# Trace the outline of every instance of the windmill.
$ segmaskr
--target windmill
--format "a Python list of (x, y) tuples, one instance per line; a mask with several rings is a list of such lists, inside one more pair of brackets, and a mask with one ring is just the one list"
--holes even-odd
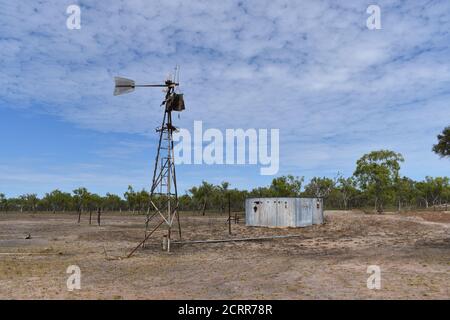
[[(164, 247), (170, 252), (171, 233), (174, 225), (175, 217), (177, 220), (178, 230), (180, 241), (181, 239), (181, 229), (178, 211), (179, 204), (178, 199), (176, 175), (174, 159), (173, 140), (173, 134), (178, 129), (172, 125), (172, 112), (182, 112), (185, 108), (183, 94), (176, 91), (179, 86), (179, 67), (176, 67), (174, 75), (171, 79), (170, 77), (162, 84), (137, 84), (132, 80), (124, 78), (115, 77), (115, 85), (114, 96), (132, 92), (137, 88), (145, 88), (160, 87), (164, 88), (165, 98), (161, 105), (164, 109), (162, 124), (155, 130), (159, 135), (159, 139), (154, 168), (153, 174), (152, 185), (150, 191), (150, 204), (145, 223), (145, 234), (144, 239), (135, 249), (130, 252), (129, 257), (141, 246), (144, 247), (145, 243), (152, 234), (164, 224), (167, 226), (167, 234), (164, 238)], [(160, 217), (160, 221), (149, 231), (149, 223), (156, 217)]]

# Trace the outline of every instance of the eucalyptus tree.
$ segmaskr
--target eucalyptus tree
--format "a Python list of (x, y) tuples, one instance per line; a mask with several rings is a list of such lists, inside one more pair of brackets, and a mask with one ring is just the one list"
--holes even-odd
[(136, 205), (139, 212), (141, 212), (148, 209), (150, 205), (150, 194), (144, 189), (140, 190), (142, 191), (136, 193), (135, 196)]
[(441, 133), (437, 135), (438, 142), (434, 145), (433, 146), (432, 150), (437, 154), (442, 157), (450, 157), (450, 126), (447, 126)]
[(78, 212), (78, 223), (80, 223), (81, 217), (82, 212), (86, 209), (89, 203), (89, 198), (90, 194), (86, 188), (82, 187), (79, 188), (74, 190), (73, 191), (74, 197), (73, 195), (74, 202), (76, 209)]
[(411, 207), (413, 202), (418, 196), (418, 194), (415, 181), (411, 179), (406, 177), (402, 177), (395, 182), (394, 188), (398, 211), (401, 211), (402, 207), (402, 204)]
[(192, 210), (194, 209), (193, 204), (193, 202), (191, 196), (187, 194), (185, 194), (178, 197), (179, 207), (180, 211), (185, 211)]
[(129, 211), (133, 211), (133, 213), (134, 213), (136, 205), (137, 196), (136, 193), (131, 185), (129, 185), (127, 190), (124, 194), (124, 198), (126, 199), (128, 206)]
[(228, 202), (229, 193), (229, 189), (230, 183), (225, 181), (223, 182), (215, 188), (217, 192), (216, 191), (217, 195), (216, 198), (222, 212), (224, 212)]
[(72, 197), (70, 193), (66, 193), (56, 189), (49, 193), (46, 193), (43, 199), (42, 200), (55, 214), (57, 210), (58, 211), (63, 211), (63, 212), (67, 209), (69, 209), (72, 203)]
[(431, 202), (432, 205), (435, 206), (442, 203), (442, 201), (446, 192), (450, 186), (448, 177), (435, 177), (435, 178), (427, 176), (425, 179), (425, 183), (428, 185), (427, 189), (429, 193), (428, 194), (430, 198)]
[(20, 209), (20, 212), (27, 211), (32, 211), (32, 212), (36, 211), (39, 201), (39, 197), (38, 199), (37, 194), (23, 194), (25, 195), (20, 195), (17, 200), (17, 203)]
[(104, 198), (104, 208), (110, 211), (116, 211), (121, 210), (123, 200), (117, 195), (109, 193), (106, 193), (106, 195)]
[(270, 192), (274, 196), (280, 197), (299, 196), (301, 193), (301, 188), (305, 177), (301, 177), (290, 175), (286, 175), (288, 176), (284, 176), (278, 177), (273, 179), (269, 188)]
[(319, 198), (327, 198), (333, 190), (335, 187), (336, 183), (333, 179), (324, 177), (323, 178), (317, 177), (313, 177), (310, 181), (305, 187), (305, 191), (304, 193), (310, 196), (316, 197)]
[(204, 216), (208, 205), (214, 193), (214, 189), (215, 189), (214, 185), (209, 183), (205, 181), (202, 181), (202, 184), (198, 187), (194, 187), (189, 190), (189, 191), (192, 195), (193, 200), (197, 203), (202, 205), (202, 215)]
[(92, 212), (97, 210), (98, 214), (98, 220), (100, 225), (100, 215), (102, 210), (103, 202), (103, 198), (97, 194), (89, 193), (86, 196), (86, 207), (89, 212), (89, 224), (91, 224), (92, 220)]
[(0, 211), (5, 211), (6, 213), (7, 209), (7, 200), (6, 196), (2, 193), (0, 193)]
[(354, 177), (350, 177), (346, 178), (342, 176), (340, 176), (339, 178), (338, 176), (336, 188), (341, 199), (344, 210), (347, 210), (349, 207), (349, 202), (355, 198), (358, 194), (359, 193), (357, 187)]
[(404, 161), (402, 155), (393, 151), (387, 150), (380, 150), (378, 151), (373, 151), (364, 155), (357, 161), (354, 176), (357, 178), (359, 185), (363, 191), (373, 198), (374, 202), (375, 210), (380, 213), (383, 212), (384, 205), (392, 198), (394, 191), (394, 184), (399, 180), (400, 162)]

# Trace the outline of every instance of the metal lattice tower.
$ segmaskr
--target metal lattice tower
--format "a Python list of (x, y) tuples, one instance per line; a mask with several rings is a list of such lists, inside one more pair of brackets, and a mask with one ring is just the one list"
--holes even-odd
[[(164, 84), (158, 84), (136, 85), (133, 80), (116, 77), (114, 95), (119, 95), (133, 91), (137, 87), (164, 87), (166, 92), (165, 99), (161, 105), (164, 106), (164, 111), (162, 123), (156, 130), (159, 134), (159, 139), (153, 174), (152, 185), (150, 191), (150, 205), (148, 209), (145, 225), (145, 233), (144, 240), (127, 256), (131, 256), (136, 250), (140, 246), (144, 247), (147, 240), (154, 232), (164, 224), (167, 226), (167, 233), (164, 241), (167, 251), (170, 251), (170, 243), (175, 219), (176, 217), (179, 237), (181, 241), (181, 229), (178, 211), (179, 206), (174, 158), (174, 152), (173, 133), (178, 129), (172, 125), (172, 111), (179, 112), (185, 109), (183, 95), (174, 91), (178, 85), (179, 69), (177, 66), (173, 80), (166, 80)], [(161, 217), (158, 223), (150, 229), (150, 222), (156, 217)]]
[(171, 233), (175, 218), (177, 219), (178, 233), (181, 241), (181, 229), (178, 211), (179, 206), (177, 189), (175, 163), (174, 164), (173, 136), (173, 132), (177, 130), (172, 123), (172, 111), (171, 102), (174, 96), (174, 87), (168, 87), (165, 101), (163, 103), (165, 110), (161, 126), (156, 130), (159, 134), (159, 140), (155, 163), (151, 189), (150, 192), (150, 203), (155, 212), (150, 216), (150, 209), (147, 214), (146, 225), (146, 229), (144, 242), (153, 233), (155, 229), (149, 231), (149, 223), (154, 217), (158, 215), (162, 218), (162, 222), (155, 228), (157, 228), (164, 222), (167, 226), (167, 251), (170, 251), (170, 247)]

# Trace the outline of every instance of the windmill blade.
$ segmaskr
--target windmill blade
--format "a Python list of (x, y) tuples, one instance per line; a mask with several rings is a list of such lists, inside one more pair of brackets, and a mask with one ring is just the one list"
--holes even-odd
[(114, 96), (116, 96), (134, 91), (135, 87), (135, 83), (133, 80), (125, 78), (117, 77), (115, 77), (115, 85)]
[(116, 96), (132, 92), (134, 91), (134, 87), (116, 87), (114, 91), (114, 96)]
[(135, 84), (134, 80), (129, 79), (120, 77), (115, 77), (115, 85), (119, 87), (126, 87), (126, 86), (130, 87), (134, 87), (135, 85)]

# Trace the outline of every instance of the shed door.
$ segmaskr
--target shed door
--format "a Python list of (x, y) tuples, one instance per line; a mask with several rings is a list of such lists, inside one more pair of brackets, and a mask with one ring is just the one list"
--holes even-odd
[(302, 226), (300, 227), (312, 225), (313, 221), (313, 206), (312, 208), (313, 203), (312, 199), (296, 199), (296, 226)]
[(319, 198), (318, 198), (316, 199), (315, 200), (314, 212), (313, 217), (313, 224), (322, 224), (323, 222), (323, 199)]
[(280, 199), (277, 199), (276, 221), (276, 226), (279, 227), (283, 227), (294, 226), (294, 203), (292, 199), (289, 199), (284, 198)]

